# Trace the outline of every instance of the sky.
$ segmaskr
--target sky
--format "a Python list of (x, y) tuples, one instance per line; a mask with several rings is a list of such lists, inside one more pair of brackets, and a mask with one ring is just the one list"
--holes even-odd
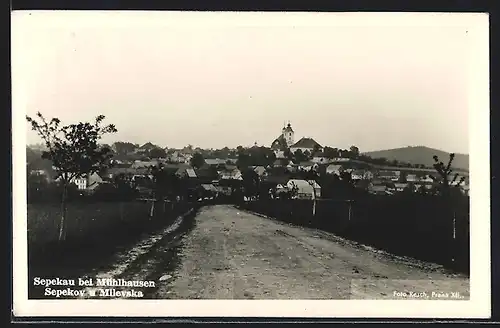
[[(12, 56), (13, 110), (32, 116), (39, 110), (46, 118), (58, 117), (66, 124), (93, 120), (99, 113), (106, 116), (106, 122), (115, 124), (119, 132), (104, 138), (103, 142), (127, 141), (141, 144), (149, 142), (165, 147), (182, 147), (189, 144), (204, 148), (215, 148), (258, 145), (268, 146), (281, 132), (284, 122), (290, 122), (295, 132), (295, 140), (310, 136), (324, 146), (347, 148), (355, 144), (361, 152), (420, 145), (458, 153), (469, 153), (469, 111), (473, 110), (470, 99), (471, 85), (469, 76), (475, 62), (475, 49), (472, 42), (479, 15), (378, 14), (288, 13), (82, 12), (14, 12), (12, 18)], [(37, 135), (27, 129), (27, 144), (41, 142)]]

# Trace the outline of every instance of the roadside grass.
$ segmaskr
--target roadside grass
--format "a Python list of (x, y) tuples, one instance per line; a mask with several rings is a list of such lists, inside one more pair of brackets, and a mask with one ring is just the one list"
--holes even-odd
[(114, 255), (121, 250), (126, 249), (145, 236), (169, 225), (180, 215), (188, 211), (193, 205), (189, 203), (168, 203), (164, 206), (160, 203), (155, 204), (155, 211), (153, 217), (149, 218), (151, 206), (150, 202), (131, 201), (127, 202), (72, 203), (68, 204), (67, 219), (67, 231), (66, 240), (58, 243), (58, 229), (61, 212), (60, 206), (56, 204), (28, 204), (28, 270), (30, 281), (30, 287), (34, 277), (55, 277), (75, 279), (80, 276), (88, 275), (106, 268), (113, 260)]

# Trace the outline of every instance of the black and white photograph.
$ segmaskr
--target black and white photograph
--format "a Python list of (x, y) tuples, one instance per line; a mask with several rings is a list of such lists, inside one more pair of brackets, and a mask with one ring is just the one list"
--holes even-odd
[(486, 318), (490, 316), (489, 111), (488, 14), (351, 13), (56, 11), (13, 11), (12, 16), (12, 46), (14, 314), (29, 316), (174, 316), (317, 317), (413, 317)]

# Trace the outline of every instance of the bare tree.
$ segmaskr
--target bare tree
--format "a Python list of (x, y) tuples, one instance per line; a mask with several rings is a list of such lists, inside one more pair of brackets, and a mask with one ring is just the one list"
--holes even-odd
[(438, 185), (438, 192), (443, 195), (449, 195), (450, 189), (452, 187), (458, 187), (465, 181), (465, 177), (463, 176), (457, 181), (459, 174), (455, 173), (453, 176), (453, 171), (451, 167), (455, 154), (451, 153), (449, 157), (448, 163), (445, 165), (441, 160), (440, 162), (438, 156), (433, 156), (434, 162), (433, 166), (438, 174), (438, 177), (430, 176)]

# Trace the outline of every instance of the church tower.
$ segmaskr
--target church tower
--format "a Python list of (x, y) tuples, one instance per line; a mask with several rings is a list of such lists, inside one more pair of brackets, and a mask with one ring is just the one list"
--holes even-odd
[(288, 147), (292, 146), (294, 143), (294, 132), (291, 126), (290, 122), (288, 122), (288, 123), (284, 128), (283, 126), (282, 133), (283, 137), (284, 137)]

